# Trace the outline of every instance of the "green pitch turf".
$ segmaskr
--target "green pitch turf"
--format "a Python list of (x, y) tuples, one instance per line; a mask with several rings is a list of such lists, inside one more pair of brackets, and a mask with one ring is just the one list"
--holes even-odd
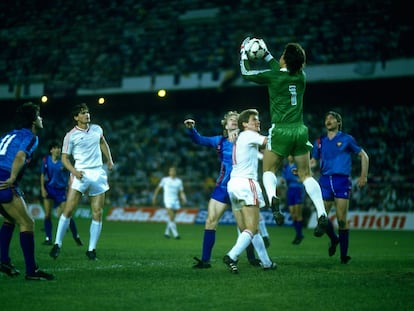
[(244, 254), (239, 257), (239, 275), (232, 275), (222, 262), (222, 258), (236, 241), (236, 230), (234, 226), (219, 226), (210, 269), (200, 270), (192, 268), (194, 256), (200, 257), (203, 233), (203, 225), (178, 225), (182, 240), (164, 239), (164, 224), (113, 222), (104, 221), (102, 233), (97, 250), (98, 262), (88, 261), (85, 254), (89, 236), (89, 220), (78, 219), (78, 228), (85, 246), (77, 247), (68, 231), (59, 258), (55, 260), (48, 256), (51, 246), (43, 246), (42, 221), (36, 221), (36, 255), (41, 268), (56, 275), (56, 281), (24, 281), (24, 267), (17, 229), (12, 242), (11, 253), (13, 262), (23, 274), (14, 279), (0, 273), (0, 310), (60, 311), (69, 310), (229, 310), (319, 310), (358, 310), (414, 310), (414, 232), (376, 231), (351, 231), (349, 255), (353, 258), (347, 266), (339, 263), (339, 247), (335, 257), (329, 257), (327, 251), (328, 237), (314, 238), (311, 230), (305, 230), (305, 238), (299, 246), (290, 244), (294, 235), (293, 228), (268, 227), (271, 243), (267, 253), (278, 265), (277, 271), (265, 271), (249, 265)]

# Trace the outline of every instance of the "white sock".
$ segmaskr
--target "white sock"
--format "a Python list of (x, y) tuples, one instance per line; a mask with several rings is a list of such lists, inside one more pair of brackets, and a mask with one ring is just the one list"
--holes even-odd
[(261, 215), (259, 222), (259, 231), (261, 236), (264, 237), (268, 237), (269, 235), (267, 230), (265, 221), (262, 217)]
[(233, 247), (228, 253), (227, 255), (233, 260), (237, 260), (239, 256), (247, 247), (252, 241), (252, 233), (248, 230), (244, 230), (238, 237), (236, 243)]
[(69, 227), (71, 218), (66, 218), (62, 213), (59, 219), (56, 235), (55, 240), (55, 244), (59, 244), (58, 245), (60, 248), (62, 245), (63, 238)]
[(303, 184), (307, 193), (311, 199), (316, 209), (318, 218), (323, 215), (327, 216), (323, 201), (321, 189), (317, 181), (312, 177), (307, 177), (303, 182)]
[(170, 228), (174, 237), (177, 237), (179, 235), (178, 232), (177, 227), (175, 222), (171, 222), (170, 224)]
[(269, 204), (271, 204), (272, 200), (273, 197), (277, 197), (276, 194), (277, 179), (276, 175), (273, 172), (269, 171), (265, 171), (262, 176), (262, 180), (265, 190), (267, 196), (269, 201)]
[(262, 236), (259, 234), (255, 234), (253, 238), (252, 241), (254, 247), (260, 260), (261, 260), (263, 266), (266, 267), (270, 267), (272, 262), (271, 261), (266, 250), (263, 240)]
[(169, 234), (170, 228), (170, 224), (171, 224), (169, 220), (168, 219), (167, 224), (165, 230), (165, 235), (171, 235)]
[(102, 222), (92, 220), (90, 227), (90, 237), (88, 251), (91, 251), (95, 249), (102, 229)]

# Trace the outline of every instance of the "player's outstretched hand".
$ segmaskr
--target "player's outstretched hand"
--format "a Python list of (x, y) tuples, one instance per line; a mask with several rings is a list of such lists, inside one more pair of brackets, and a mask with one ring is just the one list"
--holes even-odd
[(265, 56), (266, 56), (271, 53), (269, 51), (266, 44), (263, 39), (259, 39), (259, 42), (261, 46), (264, 50), (265, 52)]
[(243, 54), (241, 53), (245, 52), (245, 48), (246, 44), (250, 41), (250, 37), (249, 36), (245, 38), (242, 42), (240, 48), (240, 53)]

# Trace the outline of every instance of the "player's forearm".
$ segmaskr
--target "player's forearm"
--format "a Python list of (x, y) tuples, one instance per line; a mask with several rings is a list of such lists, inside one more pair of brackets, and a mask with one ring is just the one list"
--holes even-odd
[(368, 174), (369, 166), (369, 158), (367, 154), (363, 149), (360, 154), (361, 158), (361, 177), (363, 177), (367, 178)]
[(108, 163), (108, 164), (113, 165), (113, 161), (111, 152), (108, 144), (105, 139), (101, 139), (100, 147), (102, 152), (104, 155)]
[(26, 159), (26, 155), (24, 152), (20, 151), (16, 154), (16, 155), (12, 164), (11, 172), (10, 174), (10, 178), (14, 181), (16, 180), (18, 175), (25, 163)]
[(68, 171), (74, 175), (76, 175), (77, 171), (68, 158), (69, 157), (65, 154), (63, 154), (61, 160), (63, 165)]

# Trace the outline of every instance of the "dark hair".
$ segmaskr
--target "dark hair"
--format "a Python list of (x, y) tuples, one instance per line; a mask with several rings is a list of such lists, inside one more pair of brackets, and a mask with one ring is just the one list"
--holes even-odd
[(31, 129), (34, 121), (38, 118), (40, 110), (40, 107), (32, 102), (27, 102), (17, 108), (16, 113), (17, 113), (16, 118), (17, 128), (26, 128)]
[(246, 122), (246, 123), (248, 122), (251, 115), (258, 116), (259, 114), (258, 110), (254, 109), (246, 109), (239, 114), (238, 123), (238, 129), (239, 127), (240, 131), (243, 131), (244, 129), (243, 123)]
[(325, 120), (328, 115), (331, 115), (337, 120), (338, 124), (338, 129), (341, 130), (342, 126), (342, 118), (340, 114), (334, 111), (328, 111), (325, 115)]
[(73, 107), (71, 112), (73, 117), (77, 116), (81, 111), (85, 110), (89, 110), (89, 109), (86, 103), (81, 103), (79, 104), (78, 104)]
[(285, 47), (285, 49), (283, 53), (283, 57), (286, 64), (287, 69), (289, 70), (290, 74), (295, 74), (303, 68), (306, 62), (306, 55), (304, 50), (299, 43), (288, 43)]
[(48, 148), (49, 152), (52, 148), (56, 148), (56, 147), (60, 148), (62, 146), (56, 141), (52, 141), (49, 145), (49, 150)]

